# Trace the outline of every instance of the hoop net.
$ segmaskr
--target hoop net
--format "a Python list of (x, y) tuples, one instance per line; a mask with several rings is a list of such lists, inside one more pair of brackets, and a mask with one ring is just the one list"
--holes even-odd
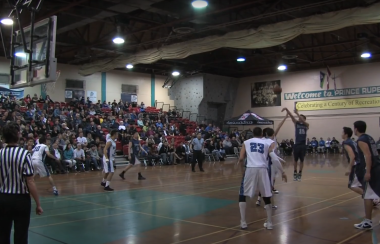
[(46, 83), (41, 85), (42, 87), (42, 89), (45, 93), (46, 94), (49, 92), (50, 93), (54, 92), (55, 88), (56, 81), (59, 79), (61, 72), (59, 69), (56, 73), (56, 80), (52, 82)]

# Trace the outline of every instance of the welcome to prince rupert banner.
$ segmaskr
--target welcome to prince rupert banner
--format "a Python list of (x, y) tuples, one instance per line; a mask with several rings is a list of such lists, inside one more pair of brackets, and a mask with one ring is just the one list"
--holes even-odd
[(363, 95), (380, 94), (380, 86), (370, 86), (368, 87), (348, 88), (333, 90), (322, 90), (312, 91), (300, 92), (288, 93), (284, 93), (284, 100), (295, 100), (308, 99), (325, 98), (329, 98), (347, 96)]

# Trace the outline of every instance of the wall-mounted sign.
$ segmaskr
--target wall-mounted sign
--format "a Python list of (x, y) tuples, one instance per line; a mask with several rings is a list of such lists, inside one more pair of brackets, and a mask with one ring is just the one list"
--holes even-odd
[(322, 90), (312, 91), (300, 92), (288, 93), (284, 93), (284, 99), (287, 100), (297, 100), (308, 99), (329, 98), (347, 96), (363, 95), (380, 94), (380, 86), (371, 86), (369, 87), (348, 88), (333, 90)]
[(302, 111), (330, 110), (345, 109), (367, 108), (380, 107), (380, 97), (369, 97), (365, 98), (358, 98), (342, 99), (328, 100), (310, 101), (295, 102), (296, 108), (297, 110)]

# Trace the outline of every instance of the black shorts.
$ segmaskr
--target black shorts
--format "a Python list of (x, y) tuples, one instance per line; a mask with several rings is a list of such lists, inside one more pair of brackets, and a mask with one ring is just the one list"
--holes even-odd
[(136, 161), (136, 156), (133, 154), (131, 154), (131, 159), (130, 157), (129, 162), (131, 165), (135, 165)]
[(354, 181), (355, 175), (357, 179), (362, 186), (363, 189), (364, 183), (364, 177), (366, 170), (366, 165), (365, 163), (361, 163), (361, 164), (354, 165), (349, 176), (349, 179), (348, 188), (351, 188)]
[(305, 155), (306, 155), (307, 147), (306, 143), (305, 145), (301, 144), (295, 144), (293, 148), (293, 152), (294, 160), (296, 163), (299, 159), (300, 160), (302, 164), (303, 163)]

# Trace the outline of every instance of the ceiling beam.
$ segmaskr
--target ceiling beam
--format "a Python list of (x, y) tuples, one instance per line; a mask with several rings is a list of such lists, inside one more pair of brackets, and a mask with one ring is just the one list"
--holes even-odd
[(57, 9), (44, 15), (39, 17), (36, 21), (37, 22), (44, 19), (48, 18), (61, 12), (66, 11), (74, 7), (84, 3), (85, 2), (90, 1), (88, 0), (78, 0), (80, 1), (73, 2), (59, 9)]

